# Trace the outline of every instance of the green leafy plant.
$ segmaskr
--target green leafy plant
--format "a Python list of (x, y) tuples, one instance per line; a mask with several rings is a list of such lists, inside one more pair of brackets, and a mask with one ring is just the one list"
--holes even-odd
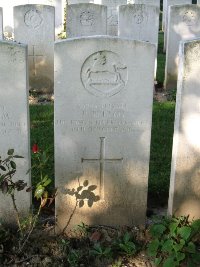
[(153, 238), (153, 240), (149, 243), (147, 251), (149, 256), (151, 257), (154, 262), (155, 266), (172, 267), (180, 266), (181, 263), (186, 263), (188, 267), (194, 267), (200, 265), (200, 252), (197, 250), (196, 239), (200, 232), (200, 220), (190, 222), (188, 217), (174, 217), (170, 218), (166, 218), (162, 220), (157, 222), (150, 227), (150, 233)]
[(71, 250), (68, 255), (67, 260), (71, 267), (78, 267), (82, 256), (82, 254), (80, 250)]
[(91, 249), (90, 253), (91, 255), (101, 259), (104, 258), (111, 258), (112, 256), (112, 251), (110, 247), (103, 247), (100, 243), (96, 243), (93, 248), (94, 249)]
[(17, 168), (17, 163), (16, 165), (15, 159), (21, 159), (24, 157), (14, 154), (14, 149), (9, 149), (7, 153), (7, 157), (3, 160), (0, 156), (0, 189), (3, 194), (10, 196), (14, 210), (17, 224), (19, 230), (20, 236), (18, 253), (22, 252), (23, 249), (29, 239), (32, 232), (35, 226), (42, 208), (46, 205), (47, 201), (50, 200), (50, 204), (54, 197), (49, 198), (48, 193), (47, 186), (51, 183), (51, 179), (48, 178), (48, 176), (43, 174), (43, 172), (45, 169), (45, 165), (48, 160), (48, 158), (45, 153), (39, 154), (39, 150), (37, 145), (35, 144), (32, 150), (34, 154), (37, 154), (38, 164), (32, 167), (27, 173), (33, 168), (38, 168), (40, 171), (40, 177), (41, 181), (37, 185), (35, 189), (34, 196), (38, 199), (40, 199), (40, 203), (39, 208), (36, 214), (30, 213), (28, 217), (24, 218), (21, 218), (20, 213), (17, 206), (15, 197), (16, 191), (23, 191), (26, 187), (26, 191), (29, 192), (33, 189), (26, 184), (23, 180), (17, 180), (15, 176)]
[(124, 254), (128, 256), (130, 256), (136, 254), (137, 250), (136, 245), (133, 241), (133, 239), (130, 233), (128, 232), (126, 232), (122, 237), (122, 238), (117, 239), (115, 242), (115, 246), (118, 251), (122, 254)]
[[(27, 186), (27, 182), (26, 184), (23, 180), (16, 180), (16, 178), (14, 182), (13, 178), (16, 173), (16, 168), (17, 166), (15, 162), (15, 159), (24, 157), (17, 155), (14, 154), (14, 149), (9, 149), (7, 153), (7, 157), (3, 160), (1, 156), (0, 159), (0, 189), (4, 195), (9, 195), (12, 201), (13, 206), (15, 214), (17, 224), (20, 231), (21, 235), (23, 235), (23, 233), (20, 220), (20, 216), (17, 205), (16, 204), (15, 195), (16, 191), (20, 191), (24, 190)], [(28, 187), (27, 190), (28, 192)]]

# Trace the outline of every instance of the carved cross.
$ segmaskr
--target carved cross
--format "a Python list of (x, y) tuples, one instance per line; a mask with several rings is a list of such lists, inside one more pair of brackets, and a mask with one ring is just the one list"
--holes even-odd
[(104, 199), (104, 182), (105, 164), (106, 162), (110, 163), (121, 162), (123, 161), (123, 158), (106, 158), (105, 145), (105, 137), (100, 137), (100, 157), (98, 158), (90, 159), (86, 159), (82, 158), (81, 161), (84, 162), (86, 161), (91, 162), (99, 162), (100, 166), (100, 195), (101, 199)]
[(38, 75), (37, 74), (36, 67), (36, 58), (39, 57), (43, 57), (43, 55), (39, 55), (36, 53), (35, 52), (35, 45), (32, 45), (32, 54), (29, 54), (29, 57), (32, 57), (33, 62), (32, 60), (34, 71), (34, 76)]

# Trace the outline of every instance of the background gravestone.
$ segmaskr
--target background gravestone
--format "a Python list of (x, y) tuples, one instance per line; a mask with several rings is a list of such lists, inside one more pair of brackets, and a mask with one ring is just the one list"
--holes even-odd
[[(65, 226), (76, 205), (76, 209), (70, 225), (76, 225), (81, 222), (88, 224), (119, 225), (133, 225), (144, 224), (145, 220), (148, 179), (149, 157), (151, 126), (155, 53), (155, 45), (132, 40), (125, 40), (113, 37), (97, 37), (70, 39), (55, 44), (55, 177), (58, 194), (56, 201), (56, 214), (58, 221), (58, 227), (61, 231)], [(78, 190), (77, 201), (72, 189)], [(77, 54), (77, 47), (81, 47), (81, 52)]]
[[(17, 169), (16, 178), (23, 180), (30, 186), (30, 174), (25, 174), (30, 167), (30, 156), (29, 127), (28, 104), (28, 92), (27, 69), (27, 48), (25, 45), (21, 45), (11, 42), (0, 41), (0, 56), (1, 60), (0, 67), (0, 141), (0, 156), (5, 159), (8, 149), (14, 149), (17, 154), (24, 157), (23, 159), (16, 159)], [(12, 223), (15, 222), (15, 214), (10, 199), (10, 197), (0, 194), (0, 219), (4, 220), (8, 223)], [(21, 190), (20, 192), (16, 192), (16, 198), (18, 207), (21, 214), (29, 215), (28, 214), (31, 204), (31, 194)]]
[(5, 36), (9, 38), (13, 37), (14, 22), (13, 19), (13, 8), (14, 6), (30, 4), (41, 4), (55, 6), (55, 30), (56, 34), (60, 32), (62, 30), (64, 21), (64, 8), (66, 5), (66, 1), (64, 0), (0, 0), (0, 6), (2, 6), (4, 15), (3, 17), (4, 25), (4, 30)]
[(177, 79), (178, 63), (179, 59), (178, 55), (179, 43), (182, 40), (187, 40), (197, 38), (200, 36), (200, 5), (176, 5), (169, 8), (168, 30), (167, 41), (166, 59), (165, 76), (165, 83), (164, 85), (166, 89), (172, 89), (177, 87)]
[[(119, 31), (118, 35), (123, 38), (129, 38), (141, 41), (144, 41), (156, 44), (156, 49), (158, 46), (158, 42), (159, 20), (159, 8), (155, 6), (149, 5), (138, 4), (135, 4), (131, 5), (127, 5), (119, 6), (119, 25), (118, 29)], [(156, 76), (157, 62), (157, 58), (156, 56), (155, 67), (155, 78)]]
[(167, 39), (168, 17), (168, 12), (169, 6), (175, 5), (179, 5), (192, 4), (192, 0), (164, 0), (163, 9), (163, 23), (164, 39), (164, 46), (163, 50), (164, 52), (166, 51)]
[(107, 6), (107, 34), (110, 35), (117, 36), (118, 34), (118, 8), (120, 5), (124, 5), (127, 4), (127, 0), (102, 0), (102, 3), (100, 4)]
[(180, 56), (179, 73), (176, 103), (176, 111), (174, 131), (173, 147), (171, 171), (170, 191), (169, 198), (169, 213), (179, 216), (183, 215), (187, 216), (190, 215), (190, 219), (196, 218), (200, 218), (200, 188), (199, 177), (200, 155), (200, 94), (199, 90), (200, 84), (199, 76), (200, 68), (200, 40), (196, 40), (192, 41), (187, 41), (182, 43), (180, 47)]
[(25, 5), (23, 6), (18, 6), (14, 7), (14, 36), (15, 40), (21, 43), (28, 43), (29, 72), (30, 88), (34, 89), (38, 92), (49, 93), (53, 92), (54, 63), (54, 9), (55, 7), (43, 5)]
[(107, 14), (107, 7), (100, 5), (91, 4), (87, 3), (84, 3), (80, 4), (68, 5), (67, 9), (66, 26), (67, 37), (78, 37), (82, 36), (99, 35), (106, 35), (107, 31), (107, 20), (106, 22)]
[(0, 39), (3, 39), (3, 11), (1, 7), (0, 8)]
[(159, 8), (160, 11), (160, 0), (131, 0), (131, 4), (140, 4), (153, 5)]
[(155, 6), (135, 4), (133, 5), (124, 5), (119, 7), (119, 36), (122, 37), (143, 41), (154, 43), (158, 46), (158, 41), (159, 19), (159, 9)]

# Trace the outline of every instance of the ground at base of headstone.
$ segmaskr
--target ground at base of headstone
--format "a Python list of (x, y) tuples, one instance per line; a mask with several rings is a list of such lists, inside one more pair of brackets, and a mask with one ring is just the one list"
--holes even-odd
[[(152, 226), (166, 225), (167, 221), (166, 217), (153, 218), (146, 227), (128, 227), (126, 226), (118, 228), (107, 226), (98, 225), (92, 226), (88, 226), (82, 223), (76, 226), (66, 234), (55, 234), (54, 229), (55, 225), (54, 216), (47, 216), (44, 209), (39, 221), (22, 252), (19, 254), (16, 253), (20, 239), (19, 232), (3, 227), (0, 223), (0, 266), (23, 267), (27, 266), (36, 267), (43, 267), (47, 266), (52, 267), (136, 267), (147, 267), (164, 266), (163, 264), (157, 265), (153, 264), (147, 252), (150, 243), (153, 242), (152, 235)], [(195, 245), (200, 254), (200, 235), (195, 236)], [(186, 217), (181, 220), (186, 222), (180, 226), (188, 228), (191, 227)], [(176, 266), (185, 267), (189, 266), (184, 262)], [(161, 255), (165, 258), (167, 252)], [(166, 235), (162, 235), (166, 240)], [(170, 267), (173, 265), (165, 265)], [(193, 265), (196, 267), (200, 265)]]
[(54, 102), (54, 95), (52, 94), (44, 94), (30, 93), (29, 96), (29, 104), (31, 105), (35, 105), (39, 104), (42, 105), (49, 104), (53, 104)]

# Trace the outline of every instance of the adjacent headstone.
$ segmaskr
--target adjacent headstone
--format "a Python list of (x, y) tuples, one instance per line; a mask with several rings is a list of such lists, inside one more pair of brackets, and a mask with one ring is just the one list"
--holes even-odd
[(74, 37), (88, 36), (95, 35), (106, 35), (107, 31), (107, 7), (105, 6), (86, 3), (84, 3), (80, 4), (68, 5), (67, 9), (66, 26), (67, 37), (71, 38)]
[[(21, 179), (30, 187), (30, 174), (26, 174), (30, 167), (30, 154), (29, 129), (28, 102), (28, 91), (27, 68), (27, 46), (11, 42), (0, 41), (0, 56), (1, 60), (0, 65), (0, 139), (0, 156), (5, 159), (7, 156), (8, 149), (14, 149), (16, 154), (25, 157), (22, 159), (15, 159), (17, 166), (17, 172), (15, 176), (17, 180)], [(14, 210), (9, 196), (0, 194), (0, 220), (9, 223), (16, 223)], [(29, 213), (31, 204), (31, 194), (25, 191), (20, 191), (15, 193), (16, 202), (20, 213), (26, 215)]]
[(65, 2), (67, 1), (63, 0), (8, 0), (0, 0), (0, 6), (3, 7), (3, 11), (4, 15), (3, 17), (4, 25), (4, 31), (5, 37), (9, 39), (13, 38), (14, 21), (13, 20), (13, 7), (15, 6), (29, 4), (39, 4), (50, 5), (55, 7), (55, 33), (57, 34), (63, 29), (64, 17), (64, 9), (66, 5)]
[(24, 5), (14, 7), (14, 34), (15, 40), (21, 43), (28, 43), (29, 72), (30, 84), (30, 89), (34, 89), (38, 92), (47, 93), (53, 93), (54, 67), (54, 7), (45, 5)]
[(169, 6), (176, 5), (181, 5), (192, 4), (192, 0), (164, 0), (163, 5), (163, 22), (164, 38), (164, 45), (163, 49), (164, 53), (166, 51), (167, 41), (167, 36), (168, 20), (168, 16)]
[[(89, 224), (118, 225), (133, 225), (144, 224), (145, 220), (148, 180), (149, 154), (151, 130), (154, 66), (155, 58), (155, 45), (148, 43), (114, 37), (99, 36), (95, 37), (70, 39), (55, 44), (55, 177), (55, 183), (58, 190), (58, 195), (56, 199), (56, 214), (59, 231), (64, 229), (71, 215), (71, 226), (81, 222)], [(81, 51), (77, 53), (77, 47), (81, 47)]]
[(177, 87), (177, 74), (179, 57), (178, 56), (179, 42), (182, 40), (187, 40), (196, 38), (200, 37), (200, 5), (177, 5), (175, 6), (170, 6), (169, 11), (168, 27), (167, 44), (166, 58), (165, 77), (165, 89), (172, 89)]
[(158, 46), (158, 41), (159, 19), (159, 10), (157, 7), (148, 5), (139, 4), (136, 4), (132, 5), (124, 5), (119, 7), (119, 36), (122, 37), (143, 41), (154, 43)]
[(194, 219), (200, 218), (200, 185), (199, 181), (200, 159), (200, 94), (199, 90), (200, 86), (199, 74), (200, 72), (200, 39), (196, 40), (183, 42), (180, 47), (180, 55), (179, 72), (176, 105), (176, 111), (174, 131), (173, 147), (171, 171), (170, 191), (169, 198), (169, 213), (174, 214), (178, 216), (183, 215), (187, 216), (190, 215), (190, 219), (196, 218)]
[(113, 36), (117, 36), (118, 34), (118, 7), (121, 5), (125, 5), (127, 4), (127, 0), (102, 0), (102, 3), (100, 4), (107, 6), (107, 34)]
[(160, 0), (131, 0), (131, 4), (139, 4), (152, 5), (158, 7), (160, 11)]
[(0, 39), (3, 39), (3, 10), (0, 6)]

